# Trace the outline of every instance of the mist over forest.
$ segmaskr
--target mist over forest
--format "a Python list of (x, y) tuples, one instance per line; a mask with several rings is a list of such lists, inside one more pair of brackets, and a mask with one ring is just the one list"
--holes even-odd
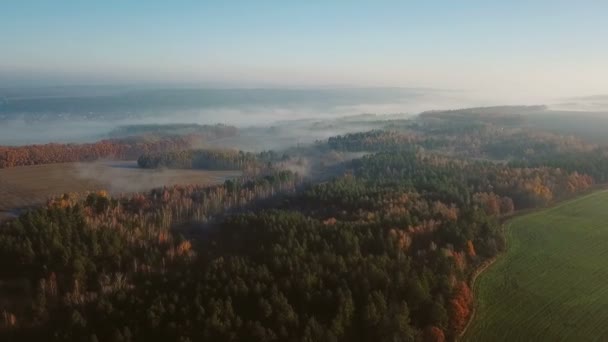
[[(310, 142), (337, 134), (352, 131), (348, 126), (335, 125), (335, 131), (302, 129), (317, 120), (329, 120), (341, 117), (365, 114), (411, 116), (424, 111), (472, 107), (490, 103), (479, 99), (475, 100), (462, 91), (407, 88), (331, 88), (309, 89), (208, 89), (186, 88), (159, 88), (139, 86), (66, 86), (60, 87), (26, 88), (0, 88), (0, 145), (18, 145), (50, 143), (91, 142), (110, 137), (113, 130), (120, 126), (138, 124), (211, 124), (222, 123), (260, 131), (260, 127), (274, 127), (297, 142)], [(595, 116), (594, 112), (606, 108), (606, 97), (597, 96), (588, 98), (573, 98), (566, 102), (557, 103), (555, 107), (564, 111), (587, 110), (592, 113), (579, 115)]]
[[(386, 88), (332, 88), (310, 89), (213, 89), (106, 86), (73, 87), (64, 87), (0, 89), (0, 144), (9, 145), (55, 142), (90, 142), (105, 138), (116, 126), (132, 124), (162, 124), (173, 123), (206, 124), (224, 123), (239, 127), (283, 125), (292, 121), (334, 118), (369, 113), (411, 115), (430, 109), (462, 108), (468, 102), (457, 92), (430, 89)], [(320, 134), (319, 138), (331, 136), (331, 134)], [(311, 141), (309, 134), (305, 141)]]

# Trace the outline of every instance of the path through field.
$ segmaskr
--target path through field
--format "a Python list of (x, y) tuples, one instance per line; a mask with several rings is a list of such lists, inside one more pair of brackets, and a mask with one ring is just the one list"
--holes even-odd
[(507, 229), (509, 249), (489, 269), (480, 275), (475, 286), (476, 299), (478, 304), (475, 318), (462, 340), (469, 341), (591, 341), (608, 340), (608, 257), (608, 192), (601, 191), (567, 202), (553, 208), (513, 219)]

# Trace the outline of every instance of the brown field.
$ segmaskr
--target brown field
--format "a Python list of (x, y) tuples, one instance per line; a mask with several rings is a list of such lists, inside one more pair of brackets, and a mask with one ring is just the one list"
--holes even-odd
[(90, 163), (70, 163), (28, 166), (4, 169), (0, 169), (0, 219), (11, 217), (20, 209), (44, 204), (48, 198), (71, 192), (83, 192), (97, 190), (106, 190), (114, 194), (144, 191), (165, 185), (186, 184), (215, 184), (220, 183), (229, 178), (237, 177), (241, 172), (235, 171), (168, 170), (149, 170), (139, 169), (134, 161), (105, 161)]

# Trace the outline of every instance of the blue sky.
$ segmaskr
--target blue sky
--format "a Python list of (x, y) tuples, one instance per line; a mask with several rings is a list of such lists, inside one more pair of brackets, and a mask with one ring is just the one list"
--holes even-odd
[(582, 95), (608, 93), (608, 1), (351, 1), (127, 1), (8, 0), (0, 2), (0, 75), (9, 81), (83, 83), (122, 83), (153, 82), (214, 84), (236, 86), (396, 86), (425, 87), (564, 95)]

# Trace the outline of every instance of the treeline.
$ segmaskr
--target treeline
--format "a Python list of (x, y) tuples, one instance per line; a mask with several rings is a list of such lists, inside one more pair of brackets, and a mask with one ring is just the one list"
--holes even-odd
[(259, 153), (255, 153), (233, 150), (211, 149), (199, 149), (195, 150), (187, 150), (164, 152), (147, 153), (142, 155), (138, 158), (138, 166), (142, 168), (154, 169), (159, 168), (188, 169), (223, 170), (233, 170), (256, 171), (255, 173), (259, 173), (259, 171), (271, 167), (273, 163), (286, 162), (290, 160), (289, 155), (272, 151), (264, 151)]
[(428, 192), (441, 192), (450, 196), (451, 200), (457, 203), (471, 203), (475, 197), (475, 193), (494, 193), (499, 196), (509, 198), (513, 201), (515, 209), (523, 209), (543, 206), (556, 199), (563, 198), (573, 193), (587, 189), (594, 184), (594, 179), (588, 175), (543, 166), (534, 168), (520, 167), (485, 161), (475, 161), (445, 157), (430, 153), (406, 151), (395, 153), (384, 152), (371, 157), (364, 157), (354, 162), (362, 176), (368, 177), (378, 183), (391, 183), (398, 179), (406, 179), (412, 181), (418, 190)]
[(226, 170), (241, 170), (255, 167), (259, 161), (254, 153), (232, 150), (201, 150), (187, 150), (179, 151), (150, 153), (141, 155), (138, 159), (138, 166), (144, 168), (166, 168), (189, 169)]
[[(443, 142), (434, 146), (427, 144), (423, 147), (441, 152), (472, 158), (480, 158), (508, 162), (512, 167), (531, 168), (548, 168), (559, 169), (565, 172), (589, 175), (597, 182), (604, 183), (608, 181), (608, 148), (589, 143), (576, 136), (567, 136), (528, 127), (526, 123), (527, 118), (523, 115), (514, 114), (513, 107), (499, 107), (486, 109), (464, 110), (458, 113), (444, 112), (436, 116), (424, 115), (407, 127), (408, 131), (418, 132), (428, 140)], [(532, 108), (514, 108), (526, 112), (543, 110), (543, 108), (530, 107)], [(502, 120), (506, 117), (517, 118), (516, 123)]]
[(135, 159), (142, 154), (152, 151), (176, 150), (188, 148), (192, 142), (187, 137), (175, 137), (153, 141), (141, 141), (137, 139), (122, 140), (103, 140), (99, 142), (88, 144), (55, 144), (33, 145), (14, 147), (10, 147), (0, 146), (0, 168), (4, 168), (20, 166), (45, 164), (69, 162), (84, 161), (93, 161), (98, 159), (107, 158), (122, 160)]
[(546, 111), (547, 107), (543, 105), (533, 105), (531, 106), (501, 106), (479, 107), (450, 110), (429, 111), (419, 114), (424, 119), (434, 119), (452, 122), (486, 122), (504, 125), (520, 125), (526, 122), (525, 116), (534, 113), (540, 113)]
[[(236, 134), (234, 127), (221, 125), (215, 126), (202, 126), (196, 133), (180, 135), (151, 135), (102, 140), (96, 143), (78, 144), (58, 144), (54, 143), (39, 145), (15, 146), (0, 146), (0, 168), (56, 163), (84, 161), (92, 161), (107, 158), (121, 160), (133, 160), (146, 153), (158, 153), (168, 151), (176, 151), (189, 149), (193, 146), (199, 145), (205, 141), (222, 137), (232, 136)], [(126, 128), (127, 132), (133, 129), (133, 133), (140, 133), (144, 131), (155, 131), (151, 128), (147, 127), (134, 126), (133, 128)], [(161, 125), (160, 130), (166, 129)]]
[(355, 152), (380, 151), (389, 149), (402, 148), (420, 142), (424, 139), (413, 134), (409, 134), (390, 130), (371, 130), (373, 131), (352, 133), (341, 136), (330, 137), (328, 140), (328, 146), (333, 149), (344, 151)]
[(459, 122), (446, 124), (425, 122), (424, 124), (409, 124), (405, 127), (398, 128), (394, 126), (389, 130), (379, 130), (350, 134), (329, 138), (327, 144), (331, 149), (346, 151), (375, 151), (398, 150), (420, 147), (427, 149), (464, 157), (485, 158), (500, 160), (515, 160), (528, 159), (540, 156), (547, 156), (554, 157), (559, 154), (588, 152), (597, 149), (595, 145), (589, 144), (571, 136), (561, 136), (553, 133), (524, 131), (519, 128), (506, 128), (472, 122)]
[(577, 172), (589, 175), (599, 182), (603, 183), (608, 182), (608, 150), (604, 148), (599, 148), (588, 151), (575, 153), (571, 152), (558, 153), (550, 155), (537, 155), (522, 159), (511, 161), (510, 165), (517, 167), (532, 167), (545, 166), (553, 168), (558, 168), (570, 172)]
[(476, 116), (458, 115), (453, 116), (443, 113), (438, 116), (424, 115), (417, 119), (391, 123), (389, 129), (355, 133), (329, 138), (326, 144), (330, 149), (355, 152), (374, 151), (397, 151), (418, 148), (443, 154), (466, 158), (485, 159), (503, 163), (508, 162), (515, 166), (560, 168), (566, 171), (590, 175), (600, 182), (608, 181), (608, 149), (586, 142), (574, 136), (564, 136), (553, 133), (527, 129), (523, 126), (503, 124), (501, 119), (492, 115), (480, 115), (481, 119)]

